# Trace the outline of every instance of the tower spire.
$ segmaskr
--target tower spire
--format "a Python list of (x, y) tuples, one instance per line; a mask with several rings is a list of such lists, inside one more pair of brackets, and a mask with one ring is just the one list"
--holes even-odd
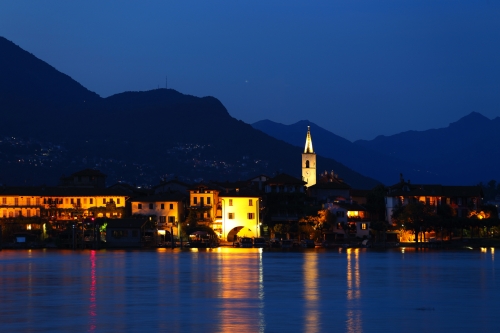
[(307, 134), (306, 137), (306, 141), (305, 146), (304, 153), (314, 153), (313, 147), (312, 144), (312, 140), (310, 132), (310, 126), (308, 126)]

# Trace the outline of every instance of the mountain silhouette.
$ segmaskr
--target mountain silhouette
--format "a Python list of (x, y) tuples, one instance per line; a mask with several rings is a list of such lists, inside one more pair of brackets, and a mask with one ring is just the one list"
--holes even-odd
[[(303, 146), (305, 135), (304, 129), (311, 125), (311, 131), (313, 142), (313, 146), (316, 153), (326, 157), (334, 159), (360, 173), (379, 180), (385, 184), (392, 184), (398, 181), (400, 172), (404, 172), (407, 177), (416, 179), (422, 177), (423, 171), (423, 167), (415, 163), (404, 161), (381, 152), (374, 151), (366, 148), (361, 145), (357, 145), (348, 140), (337, 135), (307, 120), (302, 120), (296, 123), (290, 125), (286, 125), (267, 120), (263, 120), (252, 124), (253, 127), (262, 131), (274, 137), (299, 147)], [(432, 178), (426, 172), (425, 174), (426, 179)], [(341, 172), (334, 171), (342, 176)], [(433, 179), (432, 183), (438, 180)]]
[[(0, 109), (5, 116), (3, 123), (3, 136), (9, 138), (0, 143), (1, 176), (0, 181), (10, 185), (18, 183), (26, 184), (55, 183), (58, 176), (74, 172), (81, 168), (95, 167), (108, 175), (108, 183), (119, 180), (150, 185), (157, 183), (161, 177), (183, 176), (192, 180), (198, 178), (218, 180), (246, 179), (261, 173), (273, 175), (277, 172), (285, 172), (300, 178), (301, 149), (274, 138), (241, 121), (232, 118), (220, 101), (213, 97), (197, 97), (183, 94), (172, 89), (158, 89), (141, 92), (126, 92), (103, 98), (90, 91), (69, 77), (4, 38), (0, 38)], [(335, 170), (351, 185), (358, 188), (370, 188), (379, 183), (375, 180), (364, 176), (331, 159), (318, 157), (318, 170)], [(301, 135), (303, 141), (307, 127)]]
[[(491, 120), (477, 112), (473, 112), (452, 123), (448, 127), (423, 131), (409, 131), (389, 136), (379, 136), (372, 140), (358, 140), (354, 144), (381, 153), (388, 153), (392, 156), (413, 163), (418, 163), (426, 167), (429, 172), (438, 176), (442, 183), (451, 184), (473, 185), (480, 182), (499, 178), (500, 157), (498, 145), (500, 138), (500, 117)], [(422, 177), (423, 181), (414, 178), (414, 182), (424, 182), (426, 178)]]

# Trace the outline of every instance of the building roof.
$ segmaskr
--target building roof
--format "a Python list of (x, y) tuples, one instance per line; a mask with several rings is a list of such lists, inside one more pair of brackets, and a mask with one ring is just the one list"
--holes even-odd
[(161, 187), (167, 186), (170, 184), (175, 184), (186, 187), (186, 188), (190, 188), (192, 185), (185, 183), (176, 179), (172, 179), (167, 181), (162, 182), (159, 184), (153, 187), (153, 189), (155, 189)]
[(224, 191), (219, 193), (219, 197), (261, 197), (258, 193), (252, 190), (243, 188), (238, 190), (232, 189), (234, 190)]
[(72, 197), (85, 196), (89, 197), (104, 196), (130, 196), (125, 191), (117, 189), (101, 188), (73, 187), (55, 187), (37, 186), (35, 187), (0, 187), (0, 195), (36, 196), (45, 197)]
[(304, 152), (305, 153), (313, 154), (314, 152), (313, 148), (311, 135), (310, 132), (310, 126), (308, 126), (306, 137), (306, 140)]
[(339, 207), (344, 209), (348, 211), (366, 211), (366, 208), (363, 206), (355, 202), (345, 201), (337, 201), (329, 203), (330, 205)]
[(130, 202), (177, 202), (181, 201), (186, 198), (186, 195), (184, 195), (178, 192), (174, 192), (172, 193), (163, 193), (146, 196), (138, 197), (135, 198), (130, 200)]
[(347, 184), (342, 182), (338, 182), (334, 181), (336, 182), (330, 182), (318, 183), (309, 187), (309, 189), (315, 190), (318, 189), (323, 189), (327, 190), (338, 189), (348, 190), (352, 188)]
[(289, 175), (284, 173), (281, 173), (274, 177), (269, 179), (264, 183), (267, 185), (303, 185), (307, 184), (306, 182), (302, 180)]
[(393, 185), (388, 188), (388, 196), (426, 196), (449, 197), (483, 197), (483, 192), (481, 186), (450, 186), (435, 184), (411, 184), (407, 182), (400, 182), (400, 183)]

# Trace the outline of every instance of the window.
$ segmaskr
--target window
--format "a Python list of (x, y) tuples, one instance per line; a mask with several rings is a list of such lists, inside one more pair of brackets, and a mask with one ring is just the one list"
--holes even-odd
[(229, 206), (233, 206), (233, 200), (231, 199), (229, 199)]
[(106, 200), (107, 199), (103, 198), (103, 204), (106, 204)]
[(311, 167), (309, 165), (309, 160), (306, 160), (306, 162), (305, 167), (307, 168)]
[(117, 198), (117, 204), (120, 204), (120, 198)]
[(138, 205), (138, 209), (142, 209), (142, 205), (140, 202)]
[(26, 205), (29, 206), (31, 205), (31, 198), (27, 198), (26, 201)]
[(200, 197), (200, 205), (203, 206), (204, 206), (204, 197)]
[(27, 212), (27, 217), (31, 217), (31, 210), (28, 209)]
[(250, 220), (255, 218), (255, 213), (248, 213), (248, 219)]
[(5, 205), (7, 204), (7, 198), (3, 197), (5, 198), (2, 198), (2, 204)]
[(253, 206), (253, 200), (251, 199), (249, 199), (249, 206)]
[(4, 210), (2, 212), (2, 217), (5, 217), (3, 218), (7, 217), (7, 212), (8, 211)]
[(93, 198), (90, 198), (90, 204), (93, 204)]
[(71, 204), (74, 204), (74, 198), (71, 198), (70, 200)]
[(196, 205), (197, 205), (198, 201), (197, 199), (199, 199), (197, 197), (193, 197), (193, 204)]
[(170, 210), (171, 209), (175, 208), (173, 206), (175, 205), (171, 204), (169, 206)]
[(164, 203), (161, 203), (160, 208), (162, 210), (164, 210)]
[(153, 203), (149, 203), (149, 209), (153, 209)]
[(175, 221), (175, 217), (173, 216), (168, 216), (168, 222), (170, 223), (174, 223)]
[(207, 205), (210, 205), (211, 203), (211, 198), (209, 197), (207, 197)]
[(14, 199), (14, 204), (17, 206), (19, 203), (19, 199), (17, 198)]
[(234, 219), (235, 215), (234, 213), (228, 213), (228, 219)]
[(77, 204), (80, 205), (81, 203), (81, 199), (79, 198), (77, 198)]
[(367, 224), (366, 223), (362, 223), (361, 226), (361, 230), (366, 230), (367, 228)]
[(344, 216), (344, 211), (337, 211), (336, 214), (337, 217), (344, 217), (345, 215)]
[(166, 216), (160, 216), (159, 219), (160, 224), (161, 223), (165, 223), (166, 221)]

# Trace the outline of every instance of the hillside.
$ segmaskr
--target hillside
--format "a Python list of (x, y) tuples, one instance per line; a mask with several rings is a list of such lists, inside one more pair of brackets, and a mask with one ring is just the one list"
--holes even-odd
[[(149, 185), (157, 183), (161, 177), (167, 178), (176, 176), (191, 180), (198, 178), (220, 180), (246, 179), (261, 173), (270, 174), (281, 171), (300, 178), (301, 149), (271, 137), (243, 122), (232, 118), (220, 101), (213, 97), (196, 97), (182, 94), (170, 89), (160, 89), (143, 92), (126, 92), (105, 98), (99, 97), (69, 77), (5, 39), (0, 39), (2, 74), (4, 69), (9, 74), (0, 76), (0, 111), (7, 115), (4, 120), (0, 149), (0, 168), (3, 183), (16, 184), (57, 183), (57, 175), (68, 174), (82, 168), (93, 167), (98, 168), (109, 176), (108, 183), (121, 180), (133, 183)], [(319, 169), (334, 170), (353, 186), (360, 188), (371, 188), (379, 182), (353, 171), (332, 159), (318, 158)]]
[[(369, 141), (363, 140), (355, 141), (356, 145), (381, 153), (385, 153), (397, 158), (410, 162), (423, 164), (433, 173), (439, 176), (441, 183), (471, 185), (476, 184), (481, 181), (486, 182), (493, 179), (500, 179), (500, 158), (498, 142), (500, 141), (500, 117), (491, 120), (476, 112), (472, 113), (452, 123), (448, 127), (423, 131), (410, 131), (390, 136), (381, 136)], [(422, 182), (416, 178), (414, 182)]]
[[(267, 120), (263, 120), (252, 124), (253, 127), (269, 135), (298, 147), (303, 147), (304, 143), (307, 126), (311, 126), (311, 130), (314, 149), (317, 154), (334, 159), (354, 170), (360, 173), (379, 180), (383, 183), (388, 185), (396, 182), (399, 178), (399, 174), (403, 172), (407, 178), (414, 179), (420, 179), (424, 178), (429, 182), (433, 183), (439, 181), (437, 177), (433, 177), (428, 172), (424, 172), (425, 168), (413, 161), (409, 162), (388, 155), (383, 151), (373, 151), (361, 145), (357, 145), (311, 122), (304, 120), (298, 122), (290, 125), (285, 125)], [(341, 176), (342, 173), (333, 170)]]

